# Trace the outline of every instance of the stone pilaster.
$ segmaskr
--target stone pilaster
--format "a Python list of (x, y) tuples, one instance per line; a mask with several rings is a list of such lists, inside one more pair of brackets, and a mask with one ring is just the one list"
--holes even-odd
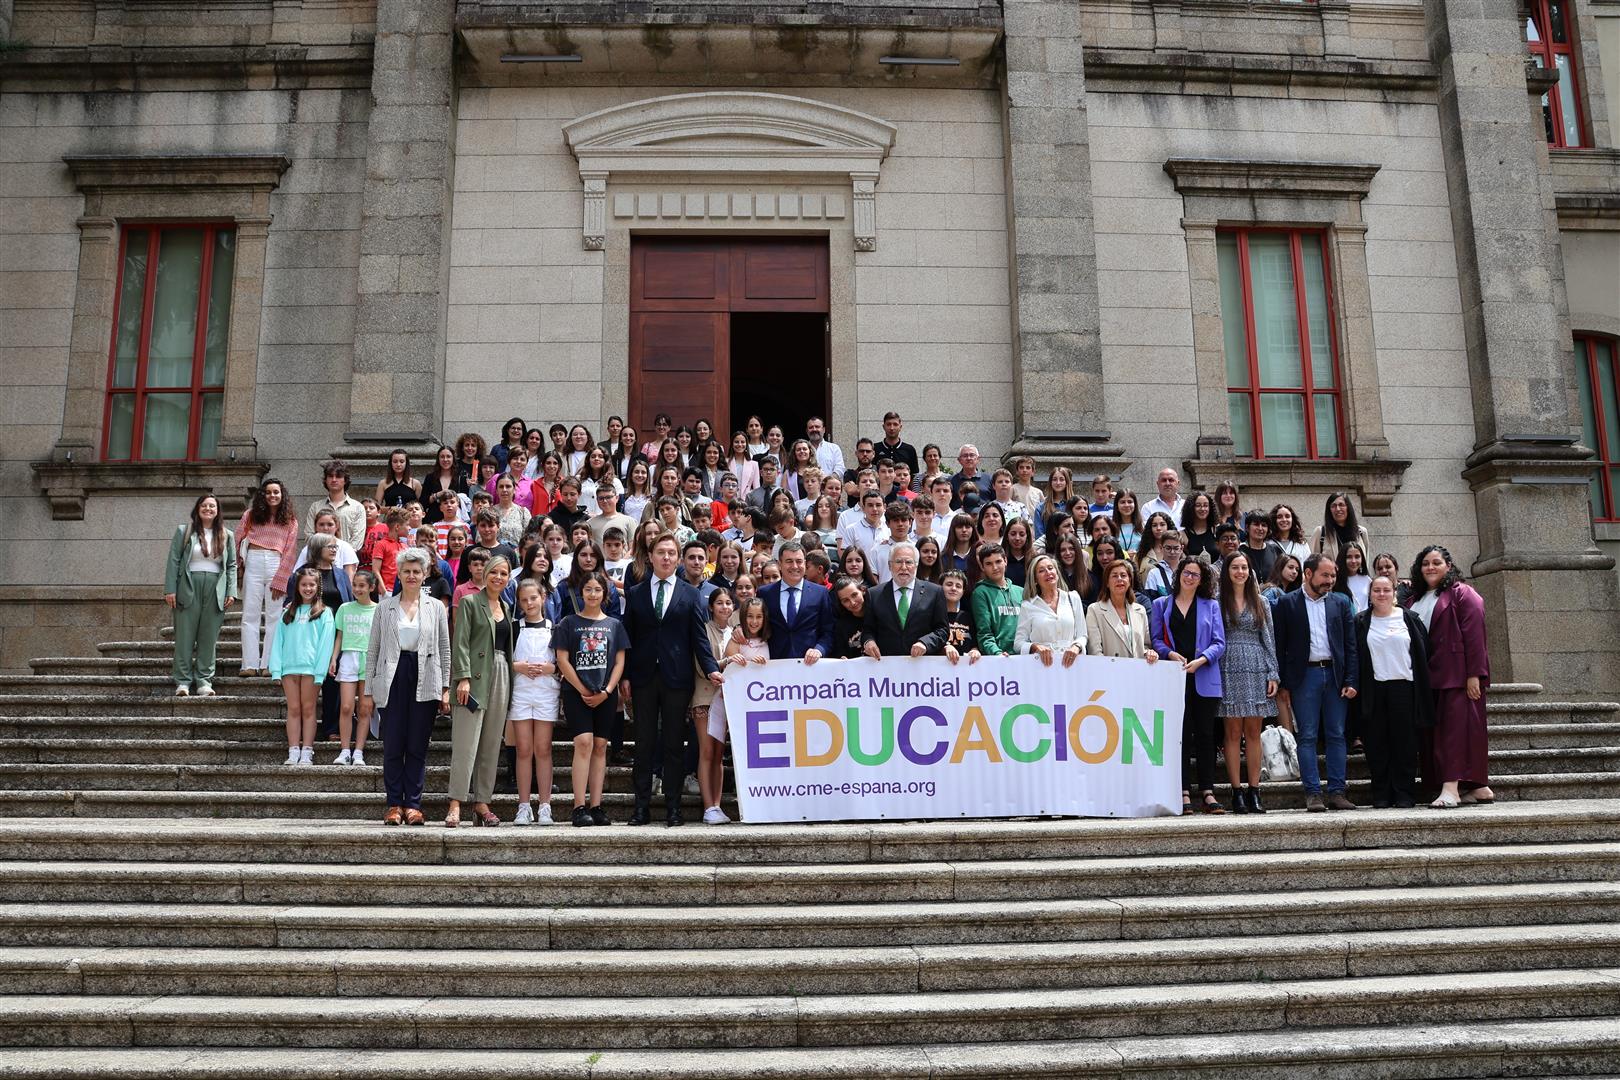
[(1016, 431), (1010, 454), (1031, 454), (1044, 468), (1061, 463), (1085, 472), (1120, 473), (1126, 465), (1105, 429), (1102, 357), (1090, 175), (1090, 158), (1079, 6), (1050, 0), (1006, 0), (1004, 7), (1006, 70), (1003, 98)]
[(436, 438), (441, 424), (450, 215), (453, 184), (454, 0), (380, 0), (378, 6), (360, 243), (361, 256), (351, 390), (351, 418), (341, 455), (360, 460), (383, 456), (394, 444), (416, 449)]
[(1580, 445), (1569, 378), (1573, 369), (1561, 255), (1543, 128), (1526, 82), (1522, 22), (1517, 0), (1425, 0), (1429, 50), (1440, 70), (1440, 131), (1445, 154), (1477, 439), (1464, 471), (1475, 496), (1480, 552), (1471, 575), (1485, 599), (1493, 675), (1497, 681), (1535, 681), (1562, 695), (1609, 695), (1620, 689), (1620, 598), (1610, 560), (1593, 543), (1587, 503), (1592, 451)]

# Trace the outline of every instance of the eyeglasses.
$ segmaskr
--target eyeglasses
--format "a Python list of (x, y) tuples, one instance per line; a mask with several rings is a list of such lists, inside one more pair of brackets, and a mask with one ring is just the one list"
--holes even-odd
[(1184, 579), (1201, 579), (1202, 575), (1200, 571), (1193, 569), (1183, 570), (1180, 576)]

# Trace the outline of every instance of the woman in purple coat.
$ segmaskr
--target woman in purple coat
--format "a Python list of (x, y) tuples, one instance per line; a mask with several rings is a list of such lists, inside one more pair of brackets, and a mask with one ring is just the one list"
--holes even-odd
[(1179, 663), (1188, 677), (1185, 684), (1182, 754), (1184, 811), (1191, 806), (1193, 771), (1188, 768), (1189, 753), (1195, 759), (1197, 784), (1204, 813), (1225, 813), (1214, 795), (1216, 712), (1223, 696), (1219, 662), (1225, 649), (1225, 628), (1218, 602), (1213, 598), (1215, 575), (1211, 566), (1200, 558), (1184, 557), (1177, 567), (1174, 594), (1154, 599), (1150, 612), (1150, 628), (1154, 647), (1161, 658)]
[(1430, 806), (1442, 809), (1465, 804), (1487, 804), (1495, 801), (1488, 783), (1488, 746), (1485, 693), (1490, 680), (1482, 597), (1460, 578), (1448, 549), (1432, 544), (1420, 552), (1411, 571), (1413, 593), (1408, 606), (1424, 623), (1429, 633), (1429, 680), (1435, 695), (1435, 725), (1419, 751), (1424, 782), (1441, 786), (1441, 794)]

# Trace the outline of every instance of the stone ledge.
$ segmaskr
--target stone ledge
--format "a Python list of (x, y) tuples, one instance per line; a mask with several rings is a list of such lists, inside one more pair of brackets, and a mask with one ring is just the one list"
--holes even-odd
[(921, 5), (900, 0), (821, 0), (747, 2), (743, 0), (660, 0), (656, 4), (637, 0), (614, 0), (602, 4), (570, 0), (556, 4), (509, 0), (477, 0), (457, 4), (456, 27), (596, 26), (611, 25), (683, 26), (713, 24), (758, 25), (791, 29), (883, 27), (917, 28), (1002, 25), (1001, 4), (984, 0), (958, 0)]
[(49, 500), (53, 520), (83, 520), (86, 501), (91, 494), (145, 495), (207, 490), (217, 494), (222, 514), (232, 519), (244, 510), (248, 495), (269, 471), (269, 463), (255, 460), (219, 462), (143, 462), (127, 463), (44, 461), (31, 463), (37, 489)]
[(186, 89), (210, 90), (344, 88), (368, 88), (371, 82), (372, 48), (368, 45), (345, 47), (208, 47), (194, 48), (86, 47), (26, 49), (0, 57), (0, 88), (9, 93), (31, 91), (120, 91)]
[(1231, 54), (1169, 50), (1112, 49), (1088, 47), (1083, 51), (1087, 83), (1118, 81), (1147, 84), (1181, 83), (1186, 93), (1213, 93), (1222, 88), (1235, 89), (1250, 84), (1431, 91), (1439, 84), (1435, 66), (1428, 61), (1346, 60), (1259, 54)]
[(1187, 158), (1171, 158), (1164, 163), (1164, 171), (1172, 177), (1176, 191), (1184, 195), (1215, 196), (1248, 195), (1343, 199), (1349, 197), (1364, 199), (1380, 166), (1375, 164), (1324, 162)]
[(281, 176), (292, 163), (283, 155), (223, 154), (174, 154), (134, 155), (97, 154), (64, 156), (62, 160), (69, 170), (78, 189), (86, 194), (163, 192), (178, 189), (208, 189), (212, 191), (249, 191), (267, 193), (277, 187)]
[(1353, 490), (1359, 497), (1362, 515), (1366, 517), (1389, 516), (1405, 472), (1412, 463), (1405, 460), (1378, 458), (1334, 460), (1277, 459), (1188, 459), (1182, 463), (1192, 487), (1209, 489), (1227, 477), (1236, 480), (1241, 488), (1317, 489), (1322, 491)]

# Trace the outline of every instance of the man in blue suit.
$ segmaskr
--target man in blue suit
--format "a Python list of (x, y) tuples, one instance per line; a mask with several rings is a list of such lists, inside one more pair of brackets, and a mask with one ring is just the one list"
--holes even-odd
[(636, 805), (628, 824), (643, 825), (649, 823), (654, 745), (661, 745), (664, 769), (663, 786), (668, 826), (683, 825), (680, 803), (684, 765), (684, 745), (688, 722), (687, 713), (695, 683), (695, 667), (718, 686), (721, 681), (705, 628), (709, 616), (695, 588), (678, 575), (679, 544), (673, 534), (664, 533), (654, 541), (649, 554), (653, 573), (626, 594), (624, 622), (630, 641), (626, 675), (621, 685), (629, 690), (628, 698), (633, 701), (636, 734), (633, 773)]
[[(1358, 695), (1359, 663), (1353, 608), (1349, 598), (1333, 591), (1337, 572), (1335, 561), (1315, 553), (1305, 560), (1301, 589), (1285, 594), (1275, 607), (1275, 638), (1283, 701), (1291, 701), (1296, 724), (1299, 763), (1307, 811), (1352, 810), (1359, 808), (1346, 795), (1347, 754), (1345, 724), (1348, 703)], [(1318, 740), (1326, 743), (1327, 795), (1324, 801), (1317, 759)]]
[(832, 652), (836, 614), (831, 593), (826, 587), (805, 580), (806, 558), (802, 545), (795, 540), (782, 545), (778, 558), (782, 579), (760, 589), (758, 594), (765, 606), (770, 626), (769, 651), (772, 659), (803, 659), (807, 665)]

